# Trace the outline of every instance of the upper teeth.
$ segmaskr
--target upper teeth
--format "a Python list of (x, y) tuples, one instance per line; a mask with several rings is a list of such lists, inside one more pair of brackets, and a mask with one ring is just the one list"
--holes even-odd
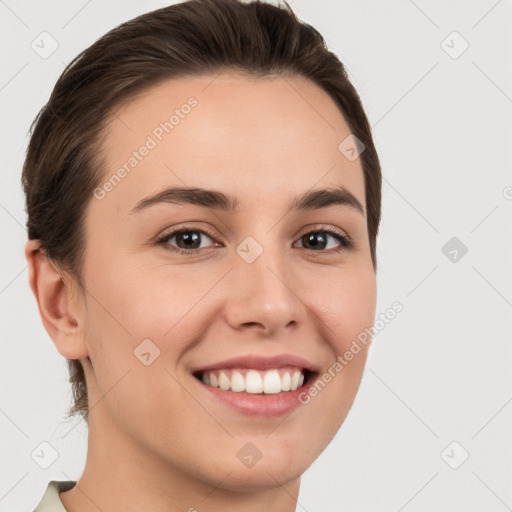
[(280, 393), (282, 391), (293, 391), (304, 384), (304, 375), (302, 371), (298, 369), (291, 370), (285, 369), (273, 369), (265, 371), (261, 371), (252, 369), (227, 369), (225, 370), (206, 371), (202, 376), (202, 380), (205, 384), (217, 387), (223, 390), (231, 390), (237, 392), (244, 392), (255, 394), (261, 393), (270, 394)]

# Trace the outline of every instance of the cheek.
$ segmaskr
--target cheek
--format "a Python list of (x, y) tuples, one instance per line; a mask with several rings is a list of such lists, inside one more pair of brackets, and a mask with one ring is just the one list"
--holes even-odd
[[(103, 264), (88, 283), (88, 343), (100, 390), (105, 393), (130, 371), (123, 385), (132, 394), (128, 401), (135, 402), (139, 393), (166, 388), (170, 394), (180, 388), (164, 370), (173, 374), (179, 369), (180, 355), (185, 352), (191, 341), (198, 339), (207, 327), (207, 319), (211, 309), (211, 294), (206, 293), (218, 282), (218, 270), (206, 269), (193, 272), (161, 266), (148, 268), (144, 265), (137, 265), (137, 272), (132, 272), (129, 267)], [(148, 365), (144, 365), (144, 358), (153, 362)]]
[(350, 269), (343, 270), (336, 275), (324, 276), (321, 280), (317, 275), (316, 293), (311, 294), (309, 305), (311, 310), (315, 312), (319, 326), (322, 330), (324, 341), (329, 345), (331, 356), (320, 378), (326, 383), (325, 388), (319, 386), (325, 399), (341, 406), (330, 409), (335, 417), (343, 418), (351, 405), (357, 391), (364, 369), (371, 340), (369, 329), (374, 322), (376, 303), (376, 279), (372, 268), (355, 266)]
[(125, 256), (118, 258), (106, 258), (97, 267), (97, 271), (91, 273), (87, 287), (91, 295), (89, 316), (93, 317), (97, 326), (105, 332), (130, 339), (133, 343), (148, 338), (160, 339), (187, 314), (215, 281), (216, 277), (210, 270), (197, 275), (181, 268), (174, 268), (165, 265), (145, 264), (137, 259), (130, 259)]
[[(186, 296), (177, 297), (176, 289), (167, 288), (164, 283), (152, 282), (149, 275), (139, 276), (130, 275), (125, 279), (112, 273), (105, 275), (101, 285), (90, 290), (87, 334), (94, 371), (94, 381), (89, 393), (99, 405), (98, 413), (116, 417), (117, 422), (129, 431), (143, 438), (142, 429), (157, 429), (162, 443), (172, 445), (171, 440), (180, 436), (180, 421), (167, 421), (186, 404), (194, 405), (187, 392), (176, 380), (182, 381), (183, 374), (175, 375), (176, 359), (187, 341), (183, 328), (189, 326), (186, 311), (190, 302)], [(202, 413), (195, 407), (194, 414)], [(161, 437), (165, 429), (166, 440)]]
[(368, 328), (373, 325), (376, 305), (376, 279), (372, 269), (362, 268), (353, 268), (321, 277), (317, 276), (315, 280), (316, 286), (311, 288), (310, 303), (311, 309), (315, 311), (324, 328), (325, 339), (329, 340), (332, 347), (337, 354), (341, 354), (350, 348), (353, 341)]

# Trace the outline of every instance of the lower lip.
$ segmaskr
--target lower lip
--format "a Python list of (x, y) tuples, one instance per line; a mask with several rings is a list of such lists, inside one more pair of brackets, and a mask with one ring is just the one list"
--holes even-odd
[(195, 377), (193, 377), (203, 389), (216, 399), (231, 406), (242, 413), (250, 415), (271, 417), (278, 416), (289, 413), (297, 407), (304, 404), (299, 401), (299, 396), (303, 396), (307, 395), (308, 389), (314, 380), (311, 374), (308, 381), (301, 387), (294, 391), (284, 391), (274, 394), (252, 394), (245, 392), (236, 392), (229, 390), (226, 391), (210, 385), (205, 384)]

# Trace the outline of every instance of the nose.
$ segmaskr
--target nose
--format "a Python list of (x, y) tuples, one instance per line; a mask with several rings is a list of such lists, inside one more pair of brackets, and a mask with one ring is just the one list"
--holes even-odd
[(283, 329), (295, 329), (302, 324), (306, 316), (306, 306), (302, 297), (306, 292), (300, 289), (300, 281), (294, 274), (294, 270), (284, 261), (285, 255), (265, 249), (259, 257), (250, 264), (241, 258), (231, 273), (230, 280), (229, 298), (226, 303), (225, 315), (228, 323), (234, 330), (254, 330), (266, 336), (276, 335)]

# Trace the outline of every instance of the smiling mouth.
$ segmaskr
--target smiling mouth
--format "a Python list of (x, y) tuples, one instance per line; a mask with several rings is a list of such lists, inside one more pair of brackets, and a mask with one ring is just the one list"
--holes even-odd
[(250, 394), (277, 394), (283, 392), (295, 391), (308, 383), (314, 375), (314, 372), (304, 368), (287, 366), (285, 367), (276, 368), (265, 370), (259, 370), (247, 368), (238, 368), (220, 369), (201, 371), (197, 371), (193, 373), (194, 377), (206, 385), (226, 391)]

